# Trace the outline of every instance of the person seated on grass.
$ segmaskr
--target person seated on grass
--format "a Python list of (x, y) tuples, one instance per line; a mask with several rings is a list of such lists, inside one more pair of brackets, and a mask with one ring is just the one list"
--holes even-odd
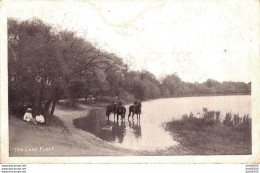
[(35, 119), (37, 123), (42, 124), (44, 124), (45, 120), (43, 115), (41, 113), (40, 115), (36, 115)]
[(37, 124), (36, 120), (33, 118), (32, 113), (32, 109), (31, 108), (27, 108), (26, 113), (24, 115), (23, 120), (30, 123), (35, 124)]

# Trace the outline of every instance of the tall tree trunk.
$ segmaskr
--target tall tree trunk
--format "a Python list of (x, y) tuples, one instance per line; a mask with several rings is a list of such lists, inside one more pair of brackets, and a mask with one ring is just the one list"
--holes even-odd
[(44, 84), (43, 75), (42, 78), (40, 92), (38, 105), (38, 109), (39, 109), (41, 113), (45, 113), (44, 110), (43, 105), (42, 107), (43, 97), (43, 90)]
[(44, 106), (44, 114), (47, 115), (49, 114), (49, 108), (52, 101), (53, 100), (47, 100), (47, 101)]
[(57, 100), (54, 100), (52, 104), (52, 106), (51, 110), (50, 115), (53, 116), (56, 104)]

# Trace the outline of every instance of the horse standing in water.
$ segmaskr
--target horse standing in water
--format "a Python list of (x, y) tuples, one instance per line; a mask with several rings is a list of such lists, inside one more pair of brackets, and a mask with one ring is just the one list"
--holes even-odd
[[(138, 119), (140, 119), (141, 111), (141, 103), (136, 104), (138, 105), (131, 105), (129, 108), (129, 112), (128, 119), (129, 121), (129, 117), (130, 117), (132, 113), (132, 119), (134, 119), (134, 114), (138, 115), (137, 116), (137, 120)], [(139, 118), (138, 117), (139, 115)]]
[(121, 120), (125, 119), (126, 109), (124, 106), (118, 106), (118, 108), (116, 110), (117, 118), (117, 122), (118, 120), (119, 114), (121, 116)]
[(115, 120), (116, 108), (117, 106), (114, 104), (109, 105), (107, 106), (106, 115), (108, 118), (109, 121), (109, 116), (112, 112), (114, 114), (114, 118)]
[(112, 104), (113, 105), (109, 105), (107, 106), (106, 115), (108, 118), (109, 121), (109, 116), (112, 112), (114, 115), (114, 121), (115, 119), (115, 115), (117, 115), (117, 120), (118, 122), (118, 118), (120, 114), (122, 120), (123, 118), (124, 120), (126, 112), (126, 108), (123, 106), (119, 106), (117, 107), (116, 105)]

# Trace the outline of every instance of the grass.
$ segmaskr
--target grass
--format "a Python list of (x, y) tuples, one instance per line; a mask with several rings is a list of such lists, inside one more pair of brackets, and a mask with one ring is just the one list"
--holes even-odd
[(192, 113), (188, 116), (187, 114), (183, 115), (181, 120), (174, 120), (165, 124), (165, 129), (170, 131), (174, 139), (174, 140), (178, 141), (181, 145), (189, 149), (193, 154), (200, 155), (232, 155), (247, 154), (251, 154), (251, 119), (247, 114), (241, 118), (238, 114), (231, 115), (231, 113), (227, 113), (223, 122), (220, 121), (220, 111), (208, 111), (204, 107), (202, 117), (194, 117)]

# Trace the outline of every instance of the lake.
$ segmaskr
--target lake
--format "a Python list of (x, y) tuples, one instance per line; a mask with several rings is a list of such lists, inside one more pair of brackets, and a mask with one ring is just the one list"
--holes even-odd
[(110, 121), (107, 121), (104, 110), (98, 109), (91, 111), (88, 116), (74, 120), (74, 124), (76, 127), (89, 132), (102, 139), (114, 145), (125, 148), (137, 150), (149, 150), (147, 151), (163, 150), (173, 146), (179, 145), (168, 132), (164, 130), (163, 124), (174, 119), (180, 119), (183, 114), (188, 114), (192, 111), (195, 116), (200, 116), (204, 107), (209, 110), (220, 111), (221, 119), (225, 118), (225, 113), (229, 112), (237, 114), (238, 112), (240, 116), (247, 114), (251, 115), (251, 95), (237, 95), (235, 96), (213, 96), (193, 97), (171, 98), (159, 99), (142, 102), (142, 110), (141, 119), (137, 121), (136, 114), (133, 121), (131, 116), (128, 122), (127, 118), (129, 105), (126, 106), (127, 110), (125, 122), (120, 120), (116, 123), (112, 114), (110, 116)]

